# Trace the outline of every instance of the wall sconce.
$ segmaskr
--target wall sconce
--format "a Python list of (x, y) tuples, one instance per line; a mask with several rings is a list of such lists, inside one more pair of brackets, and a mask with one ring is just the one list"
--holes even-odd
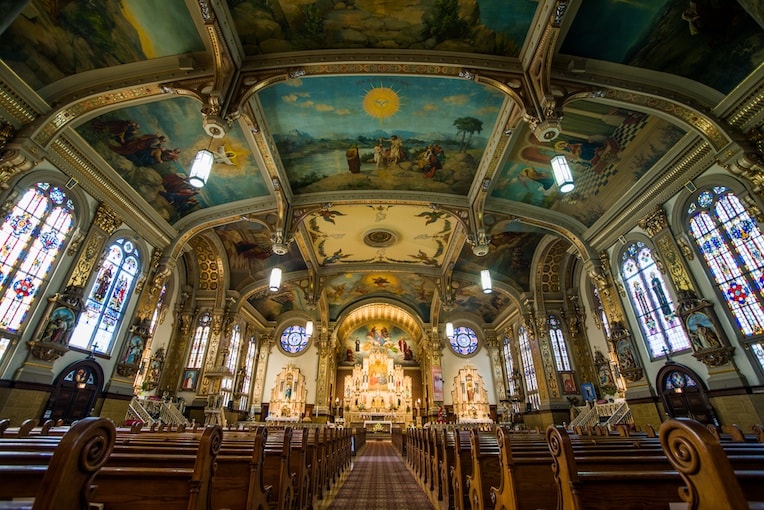
[(446, 336), (447, 338), (451, 339), (454, 335), (454, 326), (452, 322), (447, 322), (445, 326)]
[(573, 190), (575, 186), (571, 170), (568, 162), (564, 155), (557, 155), (551, 159), (551, 164), (556, 181), (561, 193), (567, 193)]
[(278, 291), (280, 287), (282, 274), (282, 270), (278, 267), (274, 267), (271, 272), (269, 284), (269, 289), (272, 293)]
[(313, 329), (314, 325), (312, 320), (308, 320), (306, 324), (305, 329), (306, 335), (310, 337), (313, 333)]
[(214, 155), (208, 148), (198, 151), (191, 165), (190, 175), (188, 180), (189, 184), (197, 188), (203, 187), (206, 183), (211, 171), (212, 166), (214, 162)]
[(489, 270), (485, 269), (481, 271), (480, 275), (481, 277), (481, 281), (482, 289), (484, 293), (492, 293), (492, 286), (490, 274)]

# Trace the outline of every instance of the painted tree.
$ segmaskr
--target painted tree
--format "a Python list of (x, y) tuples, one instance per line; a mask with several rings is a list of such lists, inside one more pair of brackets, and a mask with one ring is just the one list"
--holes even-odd
[[(460, 117), (455, 120), (453, 124), (457, 129), (457, 136), (460, 132), (462, 134), (459, 148), (459, 152), (465, 152), (469, 146), (474, 132), (481, 133), (483, 121), (473, 117)], [(468, 133), (470, 137), (466, 137)]]

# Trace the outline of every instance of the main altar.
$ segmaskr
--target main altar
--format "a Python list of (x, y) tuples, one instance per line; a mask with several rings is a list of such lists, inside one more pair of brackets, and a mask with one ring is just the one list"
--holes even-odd
[(382, 348), (375, 348), (363, 359), (363, 363), (354, 366), (352, 375), (345, 376), (344, 387), (345, 422), (362, 422), (373, 425), (375, 421), (381, 423), (387, 428), (389, 423), (408, 423), (412, 416), (412, 378), (404, 375), (403, 367), (394, 363), (394, 359)]

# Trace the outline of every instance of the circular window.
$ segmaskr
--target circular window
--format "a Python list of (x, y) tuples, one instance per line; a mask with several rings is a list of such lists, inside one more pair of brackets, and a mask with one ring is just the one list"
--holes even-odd
[(452, 348), (455, 353), (462, 355), (471, 355), (477, 350), (478, 344), (478, 340), (475, 333), (472, 329), (465, 327), (457, 327), (454, 331), (454, 335), (449, 339)]
[(280, 343), (282, 350), (290, 354), (296, 354), (301, 352), (306, 349), (310, 337), (307, 335), (304, 327), (298, 325), (294, 325), (284, 329), (282, 333)]

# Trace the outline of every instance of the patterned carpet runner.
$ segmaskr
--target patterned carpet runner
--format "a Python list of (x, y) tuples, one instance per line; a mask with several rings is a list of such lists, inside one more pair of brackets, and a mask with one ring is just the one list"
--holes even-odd
[(433, 508), (428, 498), (396, 452), (389, 441), (367, 441), (365, 451), (354, 460), (352, 470), (328, 507), (329, 510), (432, 510)]

